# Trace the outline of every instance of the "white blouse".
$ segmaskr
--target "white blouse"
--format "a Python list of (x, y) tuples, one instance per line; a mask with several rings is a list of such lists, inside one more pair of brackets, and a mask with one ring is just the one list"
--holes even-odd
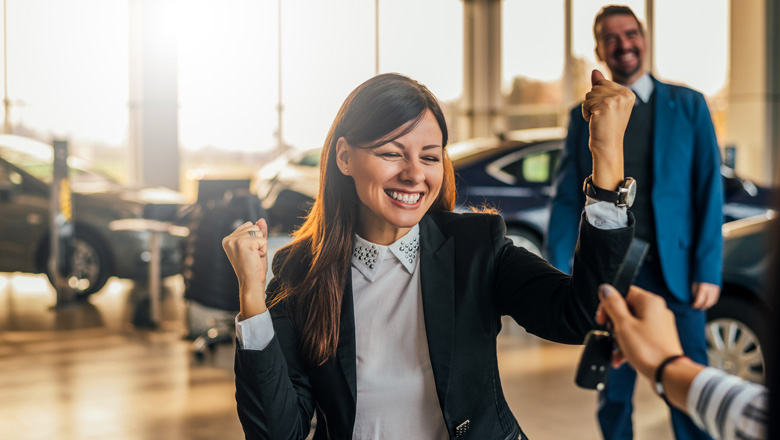
[(388, 246), (376, 245), (356, 235), (352, 264), (352, 275), (356, 340), (357, 382), (356, 419), (352, 439), (448, 439), (448, 434), (439, 404), (429, 353), (423, 316), (419, 263), (419, 226), (417, 225), (402, 238)]

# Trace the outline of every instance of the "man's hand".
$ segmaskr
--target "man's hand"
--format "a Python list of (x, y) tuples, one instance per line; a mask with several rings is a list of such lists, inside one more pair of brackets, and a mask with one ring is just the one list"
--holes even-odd
[(692, 297), (694, 300), (692, 306), (695, 309), (706, 310), (717, 304), (720, 294), (720, 287), (714, 284), (701, 282), (703, 283), (692, 283)]
[(614, 82), (605, 79), (600, 71), (594, 70), (592, 74), (592, 88), (582, 105), (582, 113), (585, 120), (589, 121), (590, 133), (589, 145), (593, 158), (593, 182), (597, 187), (613, 190), (623, 181), (623, 145), (624, 133), (636, 98), (632, 91)]
[(670, 356), (683, 353), (676, 327), (673, 313), (668, 309), (663, 298), (632, 285), (625, 300), (612, 286), (603, 283), (599, 288), (599, 296), (601, 300), (596, 319), (598, 323), (603, 325), (608, 321), (612, 322), (614, 335), (619, 349), (613, 357), (613, 365), (618, 365), (625, 359), (644, 376), (652, 378), (657, 367), (665, 359)]

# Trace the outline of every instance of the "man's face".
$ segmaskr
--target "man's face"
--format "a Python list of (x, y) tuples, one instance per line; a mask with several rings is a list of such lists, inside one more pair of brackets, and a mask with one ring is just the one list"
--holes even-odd
[(603, 18), (597, 27), (597, 42), (596, 53), (600, 61), (605, 62), (612, 73), (613, 80), (621, 84), (630, 85), (640, 77), (644, 72), (643, 64), (646, 47), (646, 40), (640, 29), (636, 20), (631, 15), (614, 15)]

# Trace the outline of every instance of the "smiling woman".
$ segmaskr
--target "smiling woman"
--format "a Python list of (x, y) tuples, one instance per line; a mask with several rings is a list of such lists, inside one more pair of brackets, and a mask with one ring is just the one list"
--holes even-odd
[[(583, 220), (573, 278), (565, 275), (531, 252), (511, 244), (500, 216), (485, 213), (453, 214), (455, 194), (454, 171), (447, 150), (448, 131), (439, 103), (424, 85), (399, 74), (381, 74), (363, 83), (346, 98), (333, 123), (322, 149), (319, 192), (313, 207), (291, 243), (274, 255), (274, 278), (266, 285), (268, 258), (267, 224), (264, 219), (240, 226), (222, 242), (239, 280), (240, 311), (237, 320), (236, 395), (239, 417), (248, 439), (307, 438), (316, 411), (316, 438), (374, 438), (445, 439), (469, 433), (472, 438), (526, 438), (509, 409), (497, 378), (496, 340), (503, 315), (510, 315), (530, 333), (555, 342), (580, 343), (594, 324), (597, 283), (612, 279), (633, 233), (626, 213), (613, 204), (604, 208), (617, 220), (610, 230), (600, 229)], [(590, 120), (594, 163), (593, 181), (605, 188), (622, 179), (622, 137), (633, 103), (633, 93), (594, 73), (594, 87), (583, 109)]]

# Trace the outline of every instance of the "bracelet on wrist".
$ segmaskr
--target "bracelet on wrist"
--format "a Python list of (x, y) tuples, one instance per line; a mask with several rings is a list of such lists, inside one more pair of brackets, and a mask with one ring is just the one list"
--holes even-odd
[(688, 358), (684, 355), (673, 355), (664, 359), (659, 365), (656, 369), (655, 373), (654, 380), (655, 389), (657, 393), (664, 401), (667, 405), (671, 405), (667, 397), (667, 394), (664, 388), (663, 383), (663, 373), (666, 367), (673, 362), (681, 358)]

